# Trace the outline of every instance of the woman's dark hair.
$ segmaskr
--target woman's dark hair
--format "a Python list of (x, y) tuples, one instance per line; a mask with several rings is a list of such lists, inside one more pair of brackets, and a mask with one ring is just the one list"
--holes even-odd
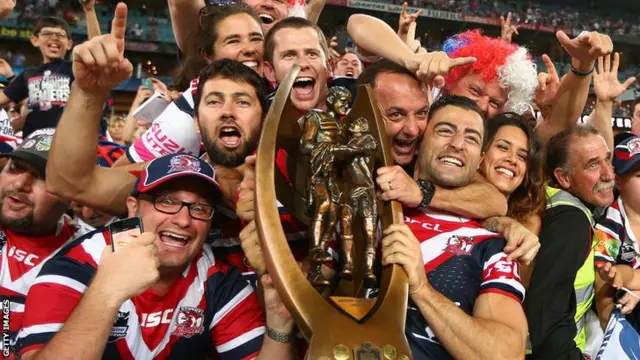
[(215, 58), (214, 45), (218, 37), (216, 25), (229, 16), (240, 14), (249, 14), (261, 26), (261, 22), (254, 10), (249, 6), (243, 3), (235, 3), (231, 4), (206, 6), (200, 11), (198, 31), (189, 38), (194, 40), (188, 42), (183, 52), (184, 59), (174, 82), (174, 87), (180, 91), (185, 91), (189, 86), (192, 80), (196, 78), (201, 70), (207, 65), (207, 60), (203, 57), (203, 53), (210, 58)]
[(531, 127), (526, 122), (521, 115), (509, 112), (500, 114), (488, 121), (487, 124), (486, 135), (484, 147), (486, 152), (495, 139), (498, 132), (503, 126), (513, 126), (518, 128), (527, 136), (529, 150), (527, 160), (527, 170), (521, 184), (514, 191), (510, 196), (508, 202), (508, 215), (521, 223), (526, 221), (531, 215), (540, 215), (545, 208), (546, 203), (544, 173), (542, 163), (542, 154), (538, 140)]

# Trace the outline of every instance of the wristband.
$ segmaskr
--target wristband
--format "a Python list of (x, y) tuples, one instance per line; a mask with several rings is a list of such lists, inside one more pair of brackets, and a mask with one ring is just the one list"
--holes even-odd
[(595, 68), (595, 65), (590, 71), (586, 72), (582, 72), (578, 70), (572, 65), (570, 67), (571, 72), (580, 77), (584, 77), (592, 74)]
[(274, 330), (267, 326), (266, 327), (266, 335), (273, 340), (280, 343), (289, 343), (293, 341), (294, 340), (294, 336), (293, 332), (289, 333), (284, 333), (278, 332)]

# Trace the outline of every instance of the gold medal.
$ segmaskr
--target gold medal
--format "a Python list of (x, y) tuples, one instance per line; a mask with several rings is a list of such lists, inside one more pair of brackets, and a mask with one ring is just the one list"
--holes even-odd
[(334, 359), (337, 360), (349, 360), (350, 358), (350, 349), (346, 345), (340, 344), (335, 346), (334, 345), (333, 351)]
[(390, 360), (395, 360), (397, 356), (397, 353), (395, 347), (391, 345), (388, 344), (383, 346), (383, 352), (385, 359)]

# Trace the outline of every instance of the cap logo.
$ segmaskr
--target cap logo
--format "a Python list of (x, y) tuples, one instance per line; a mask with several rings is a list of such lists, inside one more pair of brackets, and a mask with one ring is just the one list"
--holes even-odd
[(633, 156), (640, 153), (640, 139), (636, 138), (629, 141), (627, 145), (628, 148), (630, 153), (630, 156)]
[(42, 152), (50, 150), (52, 142), (52, 136), (44, 136), (44, 137), (38, 140), (35, 146), (37, 150)]
[(30, 139), (32, 140), (29, 140), (25, 143), (23, 144), (21, 148), (23, 149), (27, 149), (32, 147), (36, 144), (36, 140)]
[(190, 172), (200, 172), (201, 168), (200, 165), (200, 161), (196, 158), (186, 155), (179, 155), (172, 158), (169, 165), (170, 168), (168, 173), (189, 171)]

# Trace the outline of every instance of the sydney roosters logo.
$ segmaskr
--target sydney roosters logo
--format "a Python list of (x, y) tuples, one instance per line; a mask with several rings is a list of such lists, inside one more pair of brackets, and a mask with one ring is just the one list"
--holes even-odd
[(458, 256), (465, 255), (467, 256), (471, 254), (471, 251), (474, 245), (474, 238), (472, 237), (460, 236), (454, 235), (448, 239), (444, 251), (451, 253)]

